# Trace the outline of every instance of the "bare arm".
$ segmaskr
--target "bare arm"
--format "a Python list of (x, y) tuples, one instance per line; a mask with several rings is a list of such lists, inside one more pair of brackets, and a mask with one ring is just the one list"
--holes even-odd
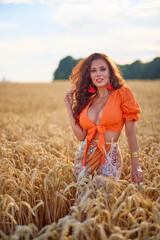
[[(128, 141), (128, 145), (129, 145), (130, 152), (138, 152), (138, 147), (136, 135), (135, 128), (135, 122), (133, 121), (125, 121), (125, 130)], [(142, 181), (143, 181), (143, 173), (140, 167), (139, 162), (139, 158), (137, 157), (132, 157), (131, 160), (131, 168), (132, 166), (131, 175), (132, 181), (136, 182), (134, 183), (138, 183)]]
[(67, 92), (64, 98), (64, 100), (66, 104), (67, 110), (70, 120), (71, 125), (74, 133), (79, 141), (83, 141), (85, 139), (86, 135), (86, 130), (82, 128), (79, 124), (75, 122), (75, 118), (74, 118), (72, 109), (73, 101), (73, 93), (74, 93), (72, 89), (71, 91)]

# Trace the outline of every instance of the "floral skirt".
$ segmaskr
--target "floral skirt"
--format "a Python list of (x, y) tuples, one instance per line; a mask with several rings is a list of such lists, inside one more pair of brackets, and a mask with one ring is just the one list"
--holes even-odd
[(110, 149), (111, 147), (111, 143), (106, 142), (105, 145), (106, 152), (105, 157), (105, 163), (101, 165), (101, 160), (102, 154), (99, 148), (98, 149), (98, 144), (97, 140), (92, 140), (89, 144), (89, 145), (86, 157), (86, 162), (85, 166), (82, 166), (82, 163), (84, 156), (86, 145), (86, 138), (82, 143), (80, 147), (76, 157), (74, 161), (74, 170), (73, 174), (76, 179), (76, 180), (80, 180), (85, 176), (93, 175), (96, 170), (97, 174), (98, 175), (107, 176), (111, 176), (118, 180), (120, 178), (121, 170), (122, 160), (118, 144), (118, 142), (114, 142), (112, 150)]

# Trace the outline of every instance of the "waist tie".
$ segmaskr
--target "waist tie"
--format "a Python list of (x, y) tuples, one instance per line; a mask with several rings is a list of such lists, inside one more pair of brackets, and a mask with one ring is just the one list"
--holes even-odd
[[(106, 128), (102, 125), (98, 125), (92, 128), (88, 129), (88, 133), (86, 138), (87, 140), (86, 144), (86, 148), (84, 156), (82, 163), (82, 165), (85, 165), (86, 163), (86, 156), (88, 149), (89, 143), (94, 137), (97, 131), (98, 131), (99, 135), (98, 142), (98, 147), (102, 153), (101, 163), (104, 164), (105, 162), (105, 148), (104, 133), (106, 132)], [(114, 146), (112, 146), (113, 144), (113, 140), (112, 138), (111, 148)]]

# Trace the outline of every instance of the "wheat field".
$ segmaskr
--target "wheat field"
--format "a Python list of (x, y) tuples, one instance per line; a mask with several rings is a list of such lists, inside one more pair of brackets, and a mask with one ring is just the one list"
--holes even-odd
[(70, 82), (61, 80), (50, 83), (36, 84), (0, 83), (0, 239), (14, 240), (29, 239), (42, 240), (46, 239), (65, 240), (107, 240), (142, 239), (160, 239), (160, 123), (160, 81), (127, 81), (127, 84), (131, 89), (141, 108), (140, 120), (135, 124), (140, 156), (140, 163), (144, 173), (144, 182), (139, 185), (132, 183), (130, 177), (130, 157), (128, 145), (124, 129), (121, 134), (119, 141), (123, 162), (121, 178), (118, 182), (111, 178), (105, 178), (95, 175), (95, 182), (89, 177), (75, 183), (73, 176), (74, 159), (80, 145), (72, 131), (63, 99), (66, 91), (70, 90)]

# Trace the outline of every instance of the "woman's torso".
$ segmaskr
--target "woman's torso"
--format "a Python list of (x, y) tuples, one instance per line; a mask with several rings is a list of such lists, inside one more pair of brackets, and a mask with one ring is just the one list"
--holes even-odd
[[(92, 102), (88, 108), (87, 113), (88, 118), (96, 125), (99, 125), (102, 117), (103, 112), (108, 100), (109, 100), (109, 96), (99, 99), (96, 97), (94, 98)], [(116, 142), (117, 142), (120, 136), (120, 132), (114, 132), (107, 130), (106, 131), (104, 134), (104, 138), (105, 142), (111, 142), (112, 137), (115, 143)], [(97, 132), (94, 137), (95, 140), (98, 140), (99, 134), (98, 132)]]

